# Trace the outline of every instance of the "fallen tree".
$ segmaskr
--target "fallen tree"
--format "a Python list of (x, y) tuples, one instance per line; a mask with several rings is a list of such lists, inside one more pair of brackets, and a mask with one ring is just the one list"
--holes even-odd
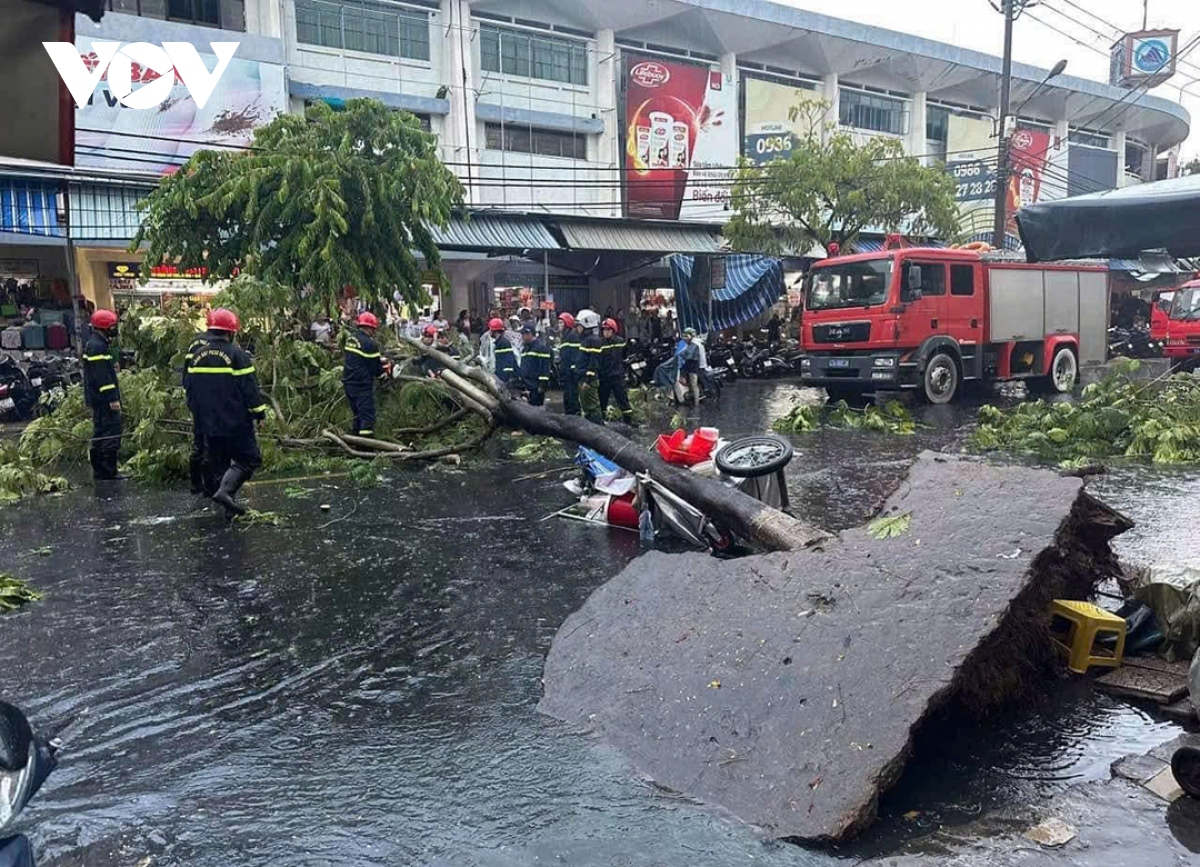
[(470, 409), (487, 419), (489, 424), (521, 429), (530, 433), (571, 441), (593, 449), (633, 473), (648, 473), (667, 488), (742, 537), (768, 550), (785, 551), (808, 547), (829, 537), (826, 533), (728, 486), (668, 464), (655, 453), (611, 428), (593, 423), (581, 417), (555, 414), (513, 398), (503, 384), (481, 368), (471, 366), (411, 338), (409, 343), (418, 351), (432, 357), (446, 368), (440, 377)]

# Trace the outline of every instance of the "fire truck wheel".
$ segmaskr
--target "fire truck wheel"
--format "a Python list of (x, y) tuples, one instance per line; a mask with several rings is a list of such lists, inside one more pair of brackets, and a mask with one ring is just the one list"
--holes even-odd
[(930, 359), (925, 370), (923, 380), (924, 393), (928, 402), (935, 405), (944, 405), (953, 401), (959, 389), (960, 379), (959, 369), (956, 359), (947, 353), (939, 352)]
[(1060, 346), (1055, 352), (1050, 367), (1050, 373), (1046, 376), (1032, 379), (1027, 383), (1031, 392), (1042, 394), (1067, 394), (1073, 390), (1078, 380), (1078, 362), (1073, 348), (1068, 346)]

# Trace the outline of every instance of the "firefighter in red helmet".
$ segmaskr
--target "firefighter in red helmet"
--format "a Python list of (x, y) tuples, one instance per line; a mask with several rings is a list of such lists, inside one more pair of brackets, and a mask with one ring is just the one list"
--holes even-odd
[(376, 415), (375, 382), (383, 372), (382, 357), (374, 336), (379, 324), (377, 317), (369, 312), (363, 312), (357, 317), (355, 330), (347, 337), (343, 346), (345, 357), (342, 379), (345, 393), (354, 415), (354, 433), (359, 436), (373, 437)]
[(97, 309), (92, 315), (90, 321), (92, 332), (84, 348), (82, 363), (86, 402), (93, 412), (93, 432), (89, 452), (94, 480), (99, 481), (118, 479), (118, 462), (122, 433), (121, 399), (116, 367), (113, 361), (110, 343), (117, 327), (118, 317), (111, 309)]
[[(190, 493), (211, 497), (216, 491), (220, 481), (213, 472), (208, 459), (207, 450), (198, 420), (193, 413), (193, 436), (192, 449), (189, 458)], [(198, 334), (188, 347), (182, 372), (182, 383), (186, 391), (189, 368), (197, 352), (205, 346), (212, 335), (206, 330)], [(213, 311), (209, 310), (206, 315), (206, 326), (211, 327)]]
[(237, 493), (262, 462), (254, 425), (265, 417), (266, 405), (258, 386), (252, 359), (245, 350), (233, 343), (233, 337), (240, 329), (239, 319), (232, 311), (221, 308), (213, 311), (209, 320), (208, 340), (193, 356), (187, 371), (186, 384), (188, 404), (199, 426), (213, 474), (220, 473), (220, 484), (211, 498), (232, 514), (245, 514), (246, 508), (235, 499)]

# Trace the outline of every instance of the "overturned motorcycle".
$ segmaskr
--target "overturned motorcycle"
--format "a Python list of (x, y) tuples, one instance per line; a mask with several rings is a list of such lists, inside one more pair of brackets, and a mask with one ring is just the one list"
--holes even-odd
[[(14, 705), (0, 700), (0, 835), (7, 831), (57, 765), (58, 741), (34, 733), (24, 713)], [(29, 839), (21, 834), (0, 838), (0, 867), (34, 867), (33, 853)]]

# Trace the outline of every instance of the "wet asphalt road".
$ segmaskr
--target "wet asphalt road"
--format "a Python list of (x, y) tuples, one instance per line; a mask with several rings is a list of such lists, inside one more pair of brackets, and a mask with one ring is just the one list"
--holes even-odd
[[(619, 754), (536, 714), (542, 658), (561, 620), (640, 551), (637, 535), (543, 517), (570, 502), (557, 480), (514, 481), (541, 466), (482, 460), (472, 465), (392, 472), (379, 489), (356, 489), (338, 480), (304, 482), (308, 499), (290, 498), (285, 483), (255, 484), (252, 505), (285, 515), (287, 524), (232, 530), (182, 492), (127, 488), (111, 500), (96, 500), (89, 489), (0, 511), (0, 562), (48, 593), (44, 601), (0, 621), (4, 693), (42, 725), (68, 725), (65, 760), (24, 818), (46, 865), (69, 865), (514, 865), (819, 865), (891, 848), (914, 833), (1055, 793), (1075, 780), (1104, 778), (1111, 760), (1167, 740), (1174, 727), (1076, 684), (1031, 699), (1027, 709), (986, 725), (954, 725), (930, 735), (863, 846), (834, 854), (763, 842), (752, 830), (695, 803), (670, 797), (635, 777)], [(813, 522), (835, 530), (866, 520), (922, 447), (958, 451), (975, 414), (969, 409), (920, 409), (923, 428), (913, 438), (828, 430), (800, 436), (788, 479), (795, 509)], [(1119, 546), (1133, 560), (1195, 558), (1200, 472), (1120, 471), (1100, 481), (1095, 490), (1141, 523)], [(730, 434), (761, 432), (798, 399), (817, 399), (789, 385), (738, 382), (701, 418)]]

